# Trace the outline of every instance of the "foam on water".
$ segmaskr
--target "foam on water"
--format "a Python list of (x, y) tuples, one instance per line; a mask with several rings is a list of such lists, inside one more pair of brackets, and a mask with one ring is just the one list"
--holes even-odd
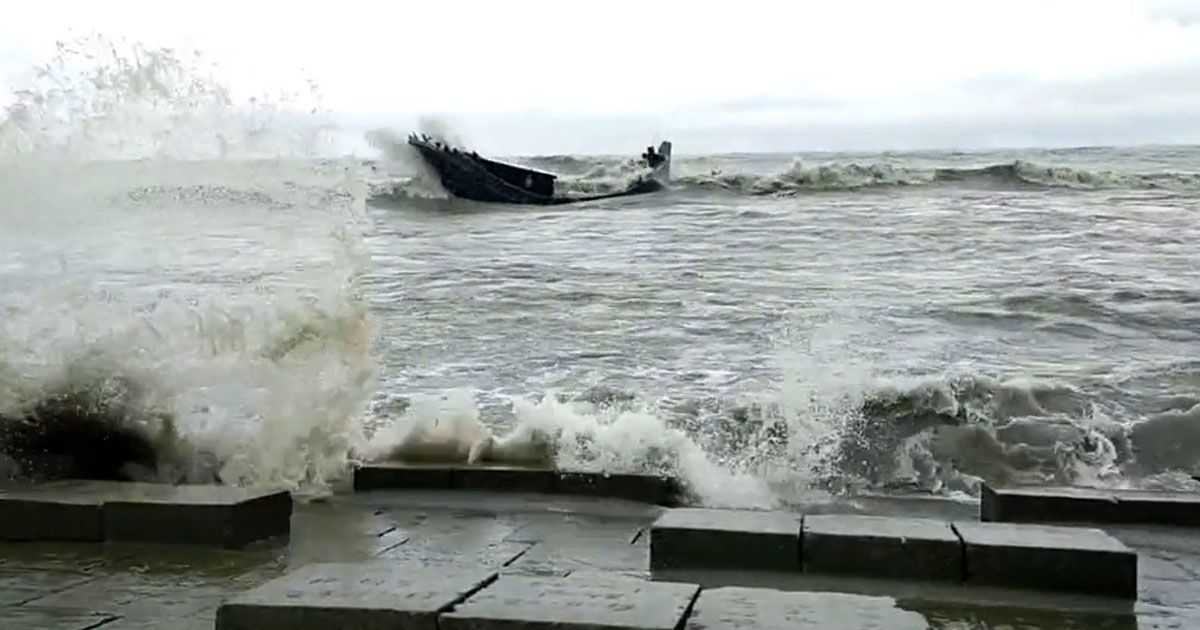
[[(360, 408), (371, 387), (371, 320), (358, 282), (370, 265), (362, 250), (365, 187), (356, 162), (325, 159), (329, 127), (321, 116), (277, 118), (284, 101), (239, 100), (214, 78), (200, 57), (92, 36), (60, 45), (57, 58), (37, 70), (0, 125), (0, 284), (0, 417), (28, 442), (56, 400), (87, 407), (74, 421), (119, 424), (143, 435), (158, 451), (133, 476), (171, 481), (219, 479), (228, 483), (271, 483), (315, 491), (343, 471), (361, 437)], [(107, 443), (68, 446), (102, 452)]]
[[(702, 504), (725, 507), (767, 507), (799, 504), (833, 494), (918, 493), (969, 501), (979, 496), (980, 484), (1058, 484), (1198, 490), (1200, 485), (1185, 472), (1200, 465), (1200, 436), (1192, 429), (1200, 424), (1200, 405), (1183, 400), (1129, 422), (1127, 408), (1115, 419), (1103, 400), (1067, 382), (1026, 376), (1000, 379), (973, 372), (901, 377), (880, 375), (833, 326), (817, 327), (806, 344), (787, 343), (777, 358), (782, 376), (776, 386), (753, 396), (724, 401), (649, 401), (632, 392), (547, 392), (541, 395), (496, 398), (465, 390), (411, 397), (401, 410), (375, 418), (382, 428), (374, 434), (373, 457), (465, 457), (472, 441), (495, 433), (516, 446), (492, 460), (516, 462), (548, 440), (559, 467), (664, 474), (680, 477)], [(456, 454), (446, 455), (429, 442), (413, 439), (435, 435), (459, 443)]]

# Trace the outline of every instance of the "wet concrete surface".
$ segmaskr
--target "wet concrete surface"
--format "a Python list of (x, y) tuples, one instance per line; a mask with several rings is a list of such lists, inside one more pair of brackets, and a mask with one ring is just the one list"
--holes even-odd
[[(238, 550), (121, 543), (0, 543), (0, 619), (7, 628), (212, 628), (221, 603), (314, 562), (417, 562), (431, 570), (465, 564), (505, 575), (538, 578), (597, 575), (698, 584), (706, 591), (723, 586), (768, 588), (786, 592), (843, 593), (892, 598), (897, 611), (920, 614), (931, 628), (1200, 628), (1200, 539), (1193, 530), (1143, 526), (1101, 527), (1139, 554), (1138, 601), (945, 584), (811, 575), (785, 572), (649, 571), (649, 528), (663, 508), (630, 502), (582, 497), (423, 491), (398, 491), (337, 495), (325, 501), (295, 505), (290, 538), (259, 542)], [(961, 518), (967, 506), (914, 500), (906, 512), (904, 500), (881, 500), (879, 514)], [(825, 504), (812, 511), (870, 513), (870, 500), (842, 505)]]

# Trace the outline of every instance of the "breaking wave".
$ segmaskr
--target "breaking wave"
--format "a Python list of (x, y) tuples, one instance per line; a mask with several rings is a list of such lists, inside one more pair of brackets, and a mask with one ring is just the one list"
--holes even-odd
[(1029, 378), (1001, 379), (978, 374), (901, 380), (879, 379), (829, 381), (793, 374), (777, 390), (759, 401), (693, 400), (645, 401), (632, 392), (593, 389), (508, 399), (497, 421), (468, 390), (404, 399), (372, 441), (371, 456), (421, 460), (435, 450), (412, 437), (438, 434), (458, 443), (458, 454), (438, 456), (464, 459), (472, 441), (493, 434), (511, 445), (496, 461), (525, 461), (529, 452), (552, 453), (557, 465), (610, 471), (667, 474), (682, 478), (698, 504), (728, 507), (766, 507), (799, 503), (817, 496), (881, 493), (924, 494), (971, 500), (979, 494), (980, 484), (1056, 484), (1200, 490), (1192, 475), (1200, 472), (1200, 399), (1180, 399), (1137, 413), (1130, 405), (1065, 383)]
[[(721, 167), (719, 157), (691, 161), (677, 157), (671, 188), (765, 196), (787, 196), (807, 193), (911, 187), (950, 187), (990, 189), (1159, 190), (1166, 192), (1200, 192), (1200, 173), (1186, 172), (1137, 173), (1048, 165), (1022, 160), (977, 167), (929, 167), (912, 165), (903, 161), (858, 163), (850, 162), (809, 163), (798, 159), (781, 171), (767, 174)], [(626, 187), (639, 172), (631, 160), (561, 156), (542, 156), (519, 159), (515, 161), (560, 174), (559, 188), (562, 195), (611, 192)], [(413, 176), (404, 173), (420, 167), (409, 165), (413, 157), (407, 157), (397, 176), (377, 180), (370, 196), (378, 201), (446, 195), (439, 191), (433, 175)]]
[(361, 438), (361, 408), (371, 386), (371, 319), (359, 283), (369, 264), (362, 250), (365, 189), (359, 163), (327, 158), (332, 128), (317, 107), (286, 94), (239, 98), (222, 84), (201, 56), (91, 35), (60, 44), (55, 58), (34, 70), (0, 121), (0, 406), (0, 475), (29, 478), (71, 476), (159, 481), (281, 485), (296, 490), (320, 491), (343, 472)]
[(891, 187), (948, 186), (994, 188), (1062, 188), (1086, 190), (1117, 189), (1134, 189), (1180, 191), (1200, 190), (1200, 173), (1125, 173), (1114, 171), (1095, 171), (1062, 166), (1045, 165), (1023, 160), (978, 167), (960, 168), (954, 167), (926, 168), (894, 163), (834, 163), (810, 165), (797, 160), (781, 173), (765, 175), (738, 172), (724, 173), (716, 169), (708, 173), (686, 175), (676, 178), (676, 183), (690, 187), (725, 190), (754, 195), (783, 195), (814, 191), (828, 191)]

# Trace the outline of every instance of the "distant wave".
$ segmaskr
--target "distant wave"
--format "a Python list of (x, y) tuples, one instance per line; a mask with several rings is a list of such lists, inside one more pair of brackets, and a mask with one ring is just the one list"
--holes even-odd
[(829, 191), (902, 186), (952, 186), (998, 188), (1062, 188), (1087, 190), (1124, 189), (1200, 190), (1200, 173), (1173, 172), (1153, 173), (1127, 173), (1045, 165), (1023, 160), (976, 167), (942, 167), (926, 168), (888, 163), (834, 163), (810, 165), (797, 161), (781, 172), (767, 175), (740, 172), (726, 173), (718, 171), (677, 177), (674, 183), (699, 188), (717, 188), (753, 195), (782, 195), (814, 191)]
[[(781, 171), (766, 174), (711, 167), (712, 161), (704, 161), (708, 172), (698, 172), (697, 164), (681, 159), (672, 182), (674, 189), (717, 190), (736, 194), (760, 196), (786, 196), (817, 192), (881, 189), (900, 187), (952, 187), (1000, 190), (1039, 189), (1104, 190), (1161, 190), (1171, 192), (1200, 192), (1200, 173), (1188, 172), (1136, 173), (1049, 165), (1023, 160), (972, 167), (929, 167), (892, 162), (836, 162), (812, 164), (797, 160)], [(629, 162), (615, 159), (592, 159), (570, 156), (540, 156), (519, 160), (527, 164), (560, 173), (559, 188), (562, 194), (595, 193), (621, 189), (637, 174)], [(384, 178), (371, 184), (372, 199), (397, 201), (431, 195), (428, 176)]]

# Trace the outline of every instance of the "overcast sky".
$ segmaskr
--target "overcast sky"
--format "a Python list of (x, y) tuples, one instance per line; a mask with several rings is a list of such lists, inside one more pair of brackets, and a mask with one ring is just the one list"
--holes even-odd
[(0, 28), (0, 78), (5, 79), (52, 54), (55, 40), (88, 30), (158, 44), (194, 46), (223, 66), (230, 85), (243, 90), (298, 80), (301, 70), (316, 79), (325, 102), (352, 138), (371, 127), (413, 128), (419, 116), (439, 116), (481, 151), (508, 153), (633, 152), (657, 139), (672, 138), (679, 153), (768, 150), (958, 148), (1200, 142), (1200, 0), (984, 0), (696, 1), (455, 0), (444, 2), (207, 2), (27, 2), (9, 11)]

